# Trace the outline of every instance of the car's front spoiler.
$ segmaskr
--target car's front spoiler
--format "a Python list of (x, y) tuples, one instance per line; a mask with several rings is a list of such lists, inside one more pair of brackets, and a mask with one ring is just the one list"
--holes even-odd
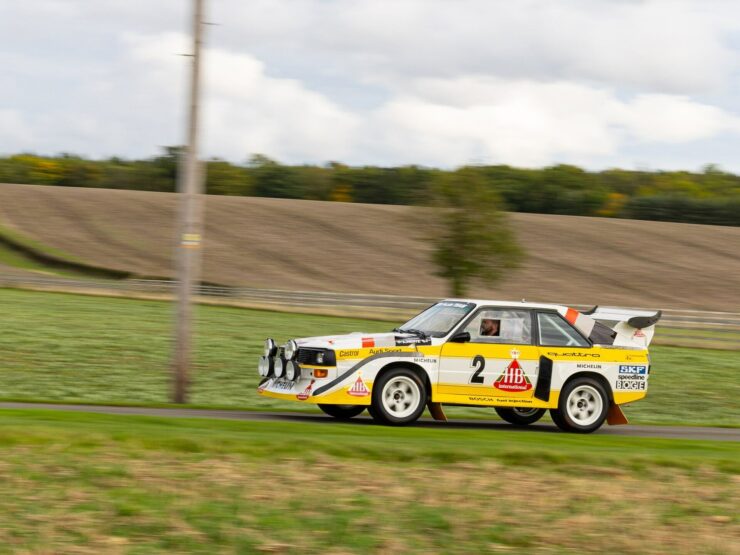
[(263, 380), (257, 390), (260, 395), (285, 400), (298, 401), (311, 403), (360, 405), (371, 405), (372, 382), (363, 380), (360, 371), (353, 374), (346, 376), (341, 385), (335, 384), (331, 391), (321, 392), (322, 383), (327, 380), (308, 378), (302, 378), (294, 382), (283, 379), (270, 378)]

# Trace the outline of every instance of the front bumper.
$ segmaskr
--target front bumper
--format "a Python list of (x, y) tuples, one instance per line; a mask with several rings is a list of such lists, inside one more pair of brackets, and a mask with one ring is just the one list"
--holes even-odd
[(301, 368), (301, 377), (293, 381), (283, 378), (268, 377), (261, 380), (256, 392), (261, 395), (278, 399), (305, 402), (309, 403), (334, 404), (369, 405), (371, 401), (372, 382), (364, 381), (359, 372), (348, 372), (337, 377), (337, 368), (330, 369), (326, 378), (315, 378), (313, 374), (314, 368)]

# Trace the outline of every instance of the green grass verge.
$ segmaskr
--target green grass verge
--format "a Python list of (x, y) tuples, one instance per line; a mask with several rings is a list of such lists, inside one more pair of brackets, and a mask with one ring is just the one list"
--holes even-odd
[[(360, 424), (249, 422), (111, 416), (90, 414), (0, 410), (0, 447), (4, 453), (0, 471), (0, 553), (32, 552), (119, 553), (252, 553), (483, 552), (582, 553), (725, 553), (728, 539), (739, 533), (735, 502), (740, 491), (740, 443), (734, 442), (688, 441), (501, 430), (399, 429)], [(639, 522), (636, 527), (618, 525)]]
[[(127, 404), (162, 404), (168, 401), (173, 308), (172, 303), (0, 289), (0, 399)], [(258, 379), (255, 368), (264, 337), (271, 336), (280, 341), (293, 337), (361, 331), (371, 332), (388, 330), (398, 324), (356, 319), (280, 313), (225, 307), (201, 306), (197, 308), (195, 372), (193, 376), (191, 401), (194, 405), (280, 410), (316, 410), (309, 406), (259, 397), (255, 391)], [(625, 411), (632, 422), (740, 426), (740, 382), (737, 378), (740, 352), (657, 347), (651, 349), (652, 363), (651, 386), (647, 399), (626, 406)], [(490, 409), (449, 409), (452, 416), (493, 416)]]

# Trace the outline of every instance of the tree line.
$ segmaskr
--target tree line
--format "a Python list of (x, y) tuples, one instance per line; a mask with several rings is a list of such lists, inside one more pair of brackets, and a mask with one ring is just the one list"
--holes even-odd
[[(286, 165), (261, 155), (256, 155), (241, 165), (215, 158), (205, 161), (207, 194), (253, 196), (350, 202), (411, 205), (428, 204), (438, 183), (452, 180), (464, 188), (465, 179), (478, 179), (509, 211), (627, 218), (736, 226), (740, 226), (740, 177), (708, 164), (701, 172), (632, 170), (612, 169), (594, 172), (570, 165), (559, 165), (537, 169), (516, 168), (504, 165), (470, 166), (454, 170), (445, 170), (415, 166), (391, 167), (352, 167), (336, 162), (320, 165)], [(0, 157), (0, 182), (156, 191), (175, 191), (180, 147), (166, 147), (160, 155), (148, 159), (130, 160), (115, 157), (101, 160), (91, 160), (72, 155), (44, 156), (22, 154)]]

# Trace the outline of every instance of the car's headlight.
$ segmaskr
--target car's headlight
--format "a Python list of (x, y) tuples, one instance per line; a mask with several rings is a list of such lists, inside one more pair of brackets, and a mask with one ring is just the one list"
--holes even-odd
[(278, 358), (275, 360), (274, 367), (274, 374), (276, 378), (279, 378), (283, 376), (285, 368), (285, 362), (282, 358)]
[(264, 356), (260, 358), (258, 365), (258, 371), (260, 376), (264, 377), (268, 377), (272, 375), (274, 366), (274, 358)]
[(298, 347), (294, 340), (291, 340), (285, 345), (284, 350), (285, 358), (288, 360), (292, 360), (297, 353)]
[(288, 380), (293, 381), (300, 377), (300, 368), (297, 362), (293, 361), (287, 361), (285, 368), (285, 375)]
[(325, 364), (324, 363), (325, 357), (325, 352), (321, 351), (316, 354), (316, 364), (321, 365)]
[(275, 356), (277, 350), (277, 346), (274, 340), (270, 338), (267, 338), (264, 343), (264, 357), (270, 357)]

